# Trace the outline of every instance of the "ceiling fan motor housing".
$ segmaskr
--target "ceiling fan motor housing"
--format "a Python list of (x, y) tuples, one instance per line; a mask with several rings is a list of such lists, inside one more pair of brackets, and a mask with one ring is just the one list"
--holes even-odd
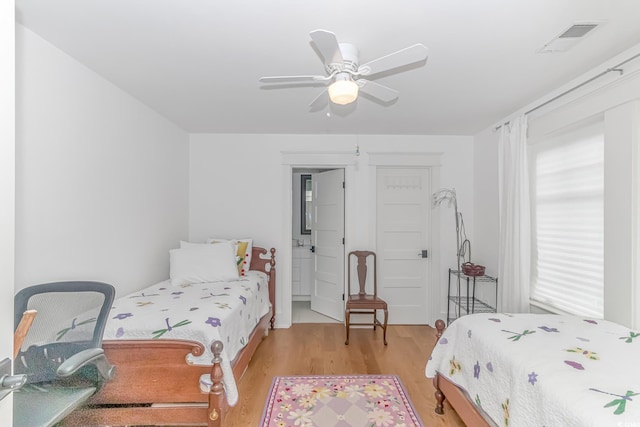
[(359, 65), (359, 51), (357, 47), (351, 44), (347, 43), (339, 43), (340, 51), (342, 55), (343, 59), (343, 64), (331, 64), (331, 68), (335, 66), (341, 71), (346, 71), (353, 75), (357, 72)]

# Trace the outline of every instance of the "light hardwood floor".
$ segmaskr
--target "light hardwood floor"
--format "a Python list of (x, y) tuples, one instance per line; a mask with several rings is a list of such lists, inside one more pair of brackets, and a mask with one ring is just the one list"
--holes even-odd
[(303, 324), (299, 323), (288, 329), (277, 329), (270, 332), (260, 345), (243, 377), (238, 385), (240, 400), (230, 413), (230, 426), (242, 427), (259, 425), (265, 400), (274, 376), (317, 374), (394, 374), (399, 376), (408, 392), (415, 407), (425, 426), (434, 427), (465, 426), (455, 412), (446, 404), (444, 417), (434, 413), (435, 403), (433, 384), (424, 375), (425, 366), (435, 341), (435, 330), (428, 326), (409, 326), (389, 325), (387, 335), (388, 346), (383, 346), (381, 330), (351, 328), (350, 345), (344, 345), (345, 332), (343, 324)]

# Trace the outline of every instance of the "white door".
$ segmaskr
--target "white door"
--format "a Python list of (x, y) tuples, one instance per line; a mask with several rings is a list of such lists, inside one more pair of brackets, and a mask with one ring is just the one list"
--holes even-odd
[(428, 296), (429, 259), (424, 257), (423, 251), (429, 249), (429, 234), (431, 193), (430, 189), (429, 170), (425, 168), (377, 168), (377, 209), (376, 213), (377, 231), (376, 251), (378, 256), (378, 295), (389, 304), (389, 324), (427, 324), (430, 318)]
[(314, 256), (314, 270), (313, 285), (311, 291), (311, 309), (340, 321), (344, 319), (344, 204), (344, 169), (338, 169), (312, 175), (312, 243), (315, 249)]
[[(8, 1), (0, 3), (0, 50), (4, 53), (0, 63), (0, 98), (0, 360), (12, 357), (13, 341), (13, 311), (14, 279), (15, 197), (14, 199), (15, 183), (15, 101), (14, 97), (15, 79), (15, 58), (14, 54), (15, 42), (15, 22), (14, 15), (15, 5), (13, 1)], [(0, 425), (12, 425), (12, 396), (0, 400)]]

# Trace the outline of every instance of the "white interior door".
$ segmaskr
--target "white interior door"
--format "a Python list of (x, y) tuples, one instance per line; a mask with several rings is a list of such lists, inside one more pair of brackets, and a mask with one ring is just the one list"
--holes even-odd
[(312, 243), (315, 249), (314, 255), (313, 284), (311, 291), (311, 309), (340, 321), (344, 321), (344, 230), (345, 226), (344, 215), (344, 169), (337, 169), (312, 175)]
[(428, 299), (428, 282), (430, 263), (428, 258), (424, 258), (422, 250), (429, 250), (430, 194), (429, 170), (425, 168), (377, 168), (377, 207), (376, 218), (377, 225), (378, 295), (387, 302), (389, 307), (389, 323), (402, 324), (427, 324), (430, 318)]

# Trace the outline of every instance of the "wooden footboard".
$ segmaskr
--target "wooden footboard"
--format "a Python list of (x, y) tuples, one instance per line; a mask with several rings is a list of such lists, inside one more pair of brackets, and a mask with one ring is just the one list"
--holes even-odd
[[(467, 426), (482, 427), (493, 427), (495, 424), (489, 421), (489, 416), (485, 417), (464, 391), (445, 377), (437, 373), (433, 380), (435, 390), (436, 405), (435, 412), (440, 415), (444, 414), (444, 401), (446, 399)], [(446, 326), (444, 320), (437, 320), (435, 324), (437, 333), (436, 335), (438, 341), (442, 335)]]
[[(116, 377), (110, 381), (89, 401), (89, 405), (72, 413), (64, 421), (64, 426), (126, 426), (147, 425), (162, 426), (195, 425), (214, 427), (223, 427), (230, 408), (224, 392), (221, 353), (223, 344), (219, 341), (214, 342), (211, 349), (214, 356), (212, 366), (198, 366), (187, 363), (187, 355), (199, 356), (204, 354), (204, 346), (192, 340), (150, 340), (103, 341), (106, 358), (116, 367)], [(271, 309), (260, 321), (249, 338), (248, 342), (232, 363), (234, 378), (239, 382), (259, 344), (268, 333), (268, 329), (274, 327), (275, 300), (275, 249), (270, 249), (270, 257), (262, 258), (268, 253), (266, 249), (254, 247), (251, 269), (265, 272), (268, 276)], [(210, 374), (213, 384), (209, 393), (202, 393), (199, 384), (202, 374)]]

